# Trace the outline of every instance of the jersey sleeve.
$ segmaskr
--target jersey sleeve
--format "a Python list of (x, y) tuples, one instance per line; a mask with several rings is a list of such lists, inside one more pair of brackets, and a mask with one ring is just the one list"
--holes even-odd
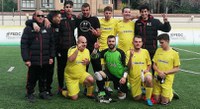
[(173, 61), (174, 66), (180, 66), (180, 62), (179, 53), (177, 51), (174, 55), (174, 63)]
[(72, 47), (68, 50), (68, 57), (69, 57), (73, 54), (76, 49), (76, 47), (74, 46)]
[(126, 64), (127, 66), (130, 58), (130, 51), (129, 49), (126, 53)]
[(154, 56), (152, 61), (155, 63), (157, 62), (157, 55), (158, 49), (157, 49)]
[(148, 51), (146, 50), (145, 49), (146, 55), (146, 59), (147, 65), (151, 65), (152, 63), (151, 64), (151, 59)]
[(124, 52), (125, 51), (120, 50), (121, 56), (121, 61), (125, 68), (126, 64), (126, 56)]

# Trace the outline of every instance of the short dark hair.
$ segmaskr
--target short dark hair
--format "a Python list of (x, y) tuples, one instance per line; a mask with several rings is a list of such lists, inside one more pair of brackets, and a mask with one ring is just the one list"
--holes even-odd
[(56, 15), (61, 14), (59, 10), (52, 10), (54, 11), (50, 11), (47, 17), (51, 20), (54, 18), (52, 17), (58, 16)]
[(73, 2), (69, 0), (65, 0), (64, 5), (65, 7), (68, 3), (69, 4), (73, 7)]
[(81, 7), (82, 8), (84, 8), (89, 7), (90, 10), (90, 6), (88, 3), (83, 3)]
[(107, 38), (107, 39), (114, 38), (116, 39), (117, 38), (113, 35), (109, 35)]
[(107, 11), (111, 11), (112, 13), (112, 9), (113, 10), (111, 6), (107, 6), (104, 8), (104, 12)]
[(168, 34), (164, 33), (162, 34), (160, 34), (157, 38), (157, 40), (162, 40), (169, 41), (170, 39)]
[(147, 9), (149, 12), (149, 6), (145, 5), (141, 5), (139, 8), (140, 13), (143, 9)]
[(125, 9), (130, 9), (130, 7), (125, 7), (123, 8), (122, 9), (122, 13), (123, 13)]
[(137, 38), (141, 38), (142, 40), (143, 42), (143, 40), (142, 36), (138, 35), (135, 35), (133, 39), (134, 41), (136, 37)]

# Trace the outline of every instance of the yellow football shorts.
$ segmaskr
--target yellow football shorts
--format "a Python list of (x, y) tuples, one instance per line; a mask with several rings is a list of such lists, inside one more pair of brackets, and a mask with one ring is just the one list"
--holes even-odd
[[(138, 96), (142, 94), (142, 89), (141, 91), (142, 85), (142, 83), (140, 75), (137, 77), (133, 78), (129, 77), (129, 81), (131, 86), (131, 93), (133, 97), (134, 97)], [(148, 75), (152, 76), (153, 75), (149, 72), (148, 72), (144, 74), (144, 78)]]
[(154, 83), (153, 88), (153, 93), (154, 95), (158, 95), (159, 96), (160, 95), (164, 97), (169, 98), (170, 102), (172, 99), (173, 95), (173, 91), (172, 87), (173, 81), (172, 81), (167, 78), (166, 78), (164, 83), (162, 84), (159, 83), (161, 82), (155, 79), (153, 79), (153, 85)]
[(80, 90), (79, 85), (79, 84), (83, 84), (85, 79), (89, 76), (91, 76), (89, 73), (85, 72), (81, 75), (80, 74), (80, 78), (72, 78), (68, 75), (64, 76), (67, 78), (65, 78), (66, 84), (68, 91), (68, 96), (74, 96), (78, 94)]

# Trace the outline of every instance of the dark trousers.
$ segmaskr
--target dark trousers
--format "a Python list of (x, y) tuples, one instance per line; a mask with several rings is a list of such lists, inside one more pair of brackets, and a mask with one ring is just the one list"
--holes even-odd
[(28, 69), (27, 82), (26, 86), (27, 92), (27, 94), (31, 94), (34, 93), (34, 89), (36, 85), (36, 84), (38, 80), (39, 90), (40, 93), (45, 91), (46, 89), (46, 77), (45, 77), (49, 70), (49, 65), (45, 65), (41, 66), (37, 65), (31, 65)]
[(52, 88), (51, 85), (53, 81), (54, 70), (55, 60), (54, 58), (53, 60), (53, 64), (49, 65), (49, 71), (46, 75), (46, 86), (47, 84), (46, 88), (47, 87), (46, 91), (50, 92)]
[[(91, 59), (90, 61), (92, 65), (93, 69), (94, 72), (99, 71), (103, 70), (102, 69), (101, 62), (100, 58), (96, 58), (98, 59)], [(90, 53), (91, 54), (94, 48), (90, 48), (92, 47), (88, 48), (88, 49)], [(88, 64), (86, 69), (88, 72), (89, 66)]]
[(68, 55), (67, 57), (68, 51), (68, 49), (61, 49), (63, 50), (59, 50), (57, 54), (57, 73), (58, 81), (59, 89), (63, 89), (61, 88), (65, 87), (64, 84), (64, 73), (67, 61)]
[[(102, 69), (101, 62), (100, 58), (96, 58), (98, 59), (91, 59), (90, 62), (91, 62), (94, 73), (98, 71), (101, 71)], [(97, 87), (100, 87), (98, 85), (101, 83), (97, 83), (100, 81), (96, 81)], [(89, 68), (89, 65), (87, 65), (86, 70), (87, 72)], [(89, 49), (90, 53), (91, 54), (93, 50), (94, 49)]]
[[(152, 70), (152, 75), (154, 75), (155, 69), (154, 71), (153, 66), (154, 62), (152, 61), (151, 72)], [(151, 53), (149, 52), (151, 60), (154, 60), (153, 59), (155, 52)]]
[(97, 82), (98, 85), (97, 85), (99, 89), (99, 91), (105, 91), (104, 86), (106, 81), (113, 81), (114, 86), (114, 90), (115, 89), (119, 91), (122, 91), (123, 93), (127, 93), (128, 89), (127, 84), (127, 80), (125, 84), (120, 84), (119, 81), (121, 78), (117, 78), (117, 77), (108, 72), (106, 72), (107, 77), (101, 81)]

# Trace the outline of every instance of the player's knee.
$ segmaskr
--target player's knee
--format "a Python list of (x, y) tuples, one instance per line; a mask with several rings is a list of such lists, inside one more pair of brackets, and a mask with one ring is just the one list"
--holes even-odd
[(78, 99), (78, 95), (75, 95), (70, 97), (72, 100), (77, 100)]
[(87, 78), (87, 82), (91, 84), (95, 83), (94, 82), (94, 78), (92, 76), (88, 76)]
[(140, 100), (141, 100), (141, 95), (139, 95), (132, 98), (137, 101)]
[(161, 99), (161, 104), (165, 104), (163, 105), (168, 104), (169, 100), (168, 98), (162, 96)]
[(153, 86), (152, 77), (150, 76), (148, 76), (145, 78), (146, 86), (151, 87)]

